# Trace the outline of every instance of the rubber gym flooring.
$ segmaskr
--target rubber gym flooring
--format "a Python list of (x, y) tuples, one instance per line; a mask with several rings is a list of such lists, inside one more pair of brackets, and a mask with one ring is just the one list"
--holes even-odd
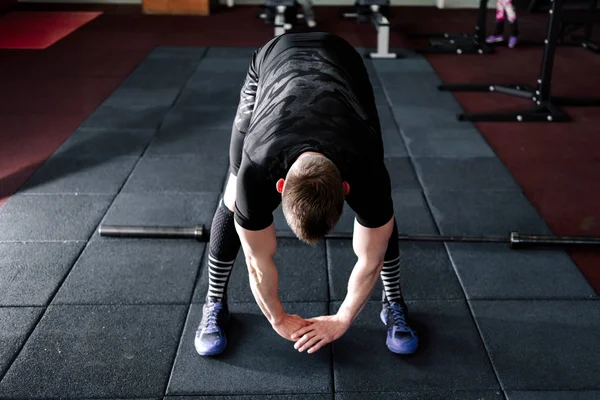
[[(241, 258), (235, 266), (229, 292), (233, 320), (228, 351), (218, 358), (200, 358), (193, 349), (193, 335), (198, 323), (207, 280), (205, 245), (194, 241), (111, 239), (96, 234), (99, 224), (209, 224), (226, 176), (229, 134), (240, 87), (252, 49), (268, 39), (272, 31), (254, 18), (254, 7), (223, 11), (207, 19), (143, 16), (129, 7), (107, 7), (104, 14), (45, 51), (1, 51), (2, 182), (0, 186), (5, 201), (0, 210), (0, 398), (205, 399), (233, 398), (246, 399), (596, 399), (600, 397), (600, 305), (597, 294), (597, 254), (509, 250), (503, 245), (401, 243), (403, 289), (421, 339), (420, 351), (411, 357), (394, 356), (385, 348), (385, 328), (378, 319), (379, 303), (376, 293), (344, 338), (313, 355), (299, 354), (270, 328), (253, 300)], [(597, 234), (598, 171), (598, 109), (573, 109), (574, 122), (563, 124), (472, 124), (455, 120), (456, 112), (519, 104), (487, 96), (440, 94), (435, 86), (444, 81), (535, 80), (541, 48), (501, 49), (493, 57), (418, 56), (399, 32), (392, 40), (403, 59), (366, 62), (378, 103), (400, 231), (417, 234), (503, 235), (512, 232)], [(309, 317), (334, 311), (342, 300), (354, 258), (349, 240), (328, 240), (313, 248), (287, 238), (279, 241), (280, 294), (288, 311)], [(598, 56), (576, 48), (561, 48), (556, 90), (598, 89)], [(409, 8), (399, 16), (400, 28), (412, 29), (420, 18), (419, 30), (471, 28), (473, 11), (442, 12)], [(373, 28), (335, 20), (339, 9), (323, 7), (321, 29), (337, 32), (361, 49), (374, 44)], [(522, 31), (543, 36), (544, 19), (532, 15)], [(348, 209), (336, 230), (351, 231), (352, 213)], [(287, 229), (279, 210), (275, 226)], [(585, 212), (587, 225), (575, 224)]]

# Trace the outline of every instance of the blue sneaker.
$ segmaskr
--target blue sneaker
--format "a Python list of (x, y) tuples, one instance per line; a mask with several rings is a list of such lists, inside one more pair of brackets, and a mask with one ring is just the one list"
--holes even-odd
[(416, 334), (408, 324), (406, 320), (406, 316), (407, 310), (397, 302), (393, 302), (386, 303), (384, 302), (380, 316), (384, 324), (388, 326), (386, 344), (390, 351), (397, 354), (412, 354), (417, 350), (418, 344), (418, 338)]
[(208, 297), (203, 307), (203, 316), (195, 336), (195, 348), (199, 355), (206, 356), (216, 355), (221, 353), (226, 349), (227, 341), (225, 334), (225, 327), (229, 318), (228, 308), (226, 302)]

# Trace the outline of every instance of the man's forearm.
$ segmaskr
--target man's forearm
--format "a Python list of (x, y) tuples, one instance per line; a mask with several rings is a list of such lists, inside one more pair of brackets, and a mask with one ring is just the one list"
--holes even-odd
[(251, 289), (256, 300), (263, 313), (272, 325), (279, 323), (284, 315), (284, 310), (278, 295), (278, 273), (275, 265), (272, 259), (259, 261), (255, 259), (251, 259), (248, 263), (249, 277)]
[(380, 272), (383, 266), (383, 261), (378, 265), (367, 264), (369, 261), (363, 261), (359, 259), (352, 272), (348, 282), (348, 292), (337, 314), (339, 316), (349, 324), (351, 324), (365, 306), (371, 295), (380, 276)]

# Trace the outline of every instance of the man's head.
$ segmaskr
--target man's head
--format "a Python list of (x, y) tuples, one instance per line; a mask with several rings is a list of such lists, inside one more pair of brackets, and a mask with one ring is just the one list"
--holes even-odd
[(342, 214), (345, 196), (349, 191), (349, 184), (343, 181), (339, 171), (332, 161), (317, 153), (304, 153), (296, 161), (289, 170), (284, 181), (280, 179), (277, 184), (277, 189), (282, 195), (282, 209), (287, 222), (298, 238), (306, 243), (315, 244), (335, 226)]

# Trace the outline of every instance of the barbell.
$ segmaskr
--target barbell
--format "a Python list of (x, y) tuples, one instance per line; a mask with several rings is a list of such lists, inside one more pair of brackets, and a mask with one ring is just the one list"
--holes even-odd
[[(399, 234), (398, 240), (403, 241), (421, 242), (464, 243), (502, 243), (507, 244), (512, 248), (543, 247), (600, 247), (600, 237), (588, 236), (565, 236), (530, 234), (524, 234), (517, 232), (512, 232), (507, 236), (473, 236), (451, 235), (413, 235)], [(178, 226), (138, 226), (116, 225), (101, 225), (98, 231), (101, 236), (110, 237), (135, 238), (176, 239), (176, 238), (193, 239), (203, 242), (209, 241), (209, 231), (202, 225), (176, 227)], [(347, 239), (352, 238), (352, 233), (340, 232), (333, 232), (324, 236), (329, 239)], [(290, 231), (276, 231), (276, 238), (296, 238), (295, 234)]]

